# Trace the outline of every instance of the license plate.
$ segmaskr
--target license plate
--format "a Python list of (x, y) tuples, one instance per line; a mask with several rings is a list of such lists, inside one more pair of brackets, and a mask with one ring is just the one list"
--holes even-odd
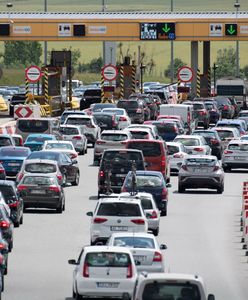
[(17, 163), (9, 163), (8, 166), (19, 166), (21, 164)]
[(32, 190), (31, 193), (34, 194), (44, 194), (47, 192), (44, 190)]
[(146, 261), (146, 256), (139, 256), (133, 255), (135, 261), (136, 260), (142, 262)]
[(126, 174), (116, 174), (116, 178), (117, 177), (121, 178), (126, 177)]
[(128, 231), (128, 227), (126, 226), (110, 226), (110, 230), (113, 231)]
[(97, 287), (102, 288), (118, 288), (119, 284), (118, 282), (97, 282)]
[(246, 160), (246, 158), (244, 157), (234, 157), (235, 160)]
[(203, 169), (199, 169), (198, 168), (194, 169), (195, 174), (196, 173), (200, 173), (205, 172), (207, 171)]

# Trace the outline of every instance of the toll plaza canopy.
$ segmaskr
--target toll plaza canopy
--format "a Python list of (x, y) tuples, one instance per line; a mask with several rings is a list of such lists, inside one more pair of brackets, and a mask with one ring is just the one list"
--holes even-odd
[(61, 12), (14, 12), (10, 11), (0, 13), (0, 40), (5, 41), (17, 40), (58, 41), (147, 41), (164, 40), (187, 41), (248, 41), (248, 12), (241, 11), (235, 12), (79, 12), (75, 13)]

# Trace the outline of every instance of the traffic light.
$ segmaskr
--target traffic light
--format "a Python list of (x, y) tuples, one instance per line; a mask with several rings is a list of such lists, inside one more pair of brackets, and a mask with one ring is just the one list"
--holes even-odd
[(228, 36), (237, 36), (237, 24), (225, 24), (225, 35)]

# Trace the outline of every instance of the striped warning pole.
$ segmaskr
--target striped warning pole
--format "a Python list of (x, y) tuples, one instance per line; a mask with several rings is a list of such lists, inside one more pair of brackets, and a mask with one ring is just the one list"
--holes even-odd
[(29, 87), (29, 82), (27, 78), (25, 78), (25, 97), (26, 103), (28, 103), (29, 97), (29, 92), (30, 94)]
[(200, 83), (200, 69), (197, 69), (197, 97), (200, 97), (201, 96)]
[(49, 96), (48, 85), (48, 68), (45, 68), (44, 75), (44, 89), (45, 99), (48, 103), (49, 100)]
[(132, 93), (135, 93), (136, 91), (136, 66), (133, 61), (132, 68)]
[[(178, 92), (177, 97), (177, 102), (180, 103), (181, 101), (181, 96), (180, 92)], [(179, 79), (178, 78), (177, 84), (177, 88), (178, 90), (181, 84), (181, 80)]]
[(124, 98), (124, 67), (125, 66), (121, 65), (120, 70), (120, 98)]
[(104, 78), (102, 74), (101, 77), (101, 102), (104, 103)]
[(207, 78), (208, 80), (208, 97), (212, 96), (211, 95), (211, 67), (209, 67), (208, 70)]

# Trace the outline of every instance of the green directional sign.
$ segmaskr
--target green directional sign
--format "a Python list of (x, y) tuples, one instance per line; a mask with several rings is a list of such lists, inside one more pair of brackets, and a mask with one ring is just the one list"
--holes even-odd
[(176, 38), (175, 29), (175, 23), (141, 23), (140, 26), (140, 39), (143, 40), (173, 40)]
[[(163, 39), (175, 39), (175, 23), (157, 23), (157, 36), (158, 40)], [(173, 37), (174, 35), (174, 38), (169, 38), (172, 37)]]
[(237, 36), (237, 24), (225, 24), (225, 35), (228, 36)]

